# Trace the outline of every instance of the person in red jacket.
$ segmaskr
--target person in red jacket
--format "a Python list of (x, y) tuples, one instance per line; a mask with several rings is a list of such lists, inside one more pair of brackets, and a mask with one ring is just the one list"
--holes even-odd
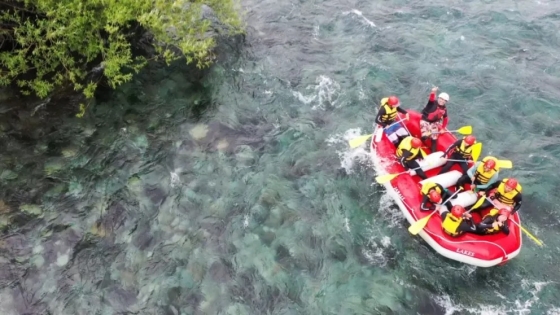
[(421, 139), (424, 141), (431, 137), (431, 153), (436, 152), (437, 150), (437, 140), (441, 131), (447, 127), (448, 119), (446, 104), (449, 100), (449, 95), (446, 93), (440, 93), (436, 102), (436, 93), (439, 87), (434, 87), (431, 91), (428, 102), (422, 112), (422, 116), (420, 122), (420, 127), (422, 135)]

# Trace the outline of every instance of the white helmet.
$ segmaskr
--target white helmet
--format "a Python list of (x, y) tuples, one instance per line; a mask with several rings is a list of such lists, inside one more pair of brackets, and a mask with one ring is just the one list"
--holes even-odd
[(444, 99), (445, 101), (449, 101), (449, 95), (447, 93), (443, 92), (444, 93), (440, 93), (438, 97)]

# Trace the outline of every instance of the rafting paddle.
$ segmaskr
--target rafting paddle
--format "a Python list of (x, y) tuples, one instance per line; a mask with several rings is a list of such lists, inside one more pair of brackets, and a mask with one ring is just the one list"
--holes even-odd
[(471, 156), (473, 161), (476, 162), (480, 156), (480, 155), (482, 151), (482, 143), (480, 142), (473, 145), (472, 144)]
[(471, 213), (469, 212), (481, 206), (483, 203), (485, 199), (486, 198), (481, 197), (471, 208), (472, 209), (467, 212)]
[(349, 144), (351, 148), (355, 148), (361, 145), (367, 141), (373, 134), (368, 134), (370, 135), (365, 135), (349, 140)]
[(468, 135), (472, 134), (472, 126), (464, 126), (456, 130), (450, 130), (439, 132), (435, 132), (431, 134), (441, 134), (449, 132), (455, 132), (459, 133), (463, 135)]
[(507, 160), (498, 160), (497, 162), (497, 166), (500, 168), (511, 169), (513, 167), (512, 162), (513, 161)]
[(528, 237), (529, 237), (538, 245), (542, 247), (545, 244), (540, 240), (538, 239), (534, 236), (522, 226), (520, 225), (516, 222), (512, 220), (510, 221), (514, 223), (514, 224), (521, 228), (523, 232), (525, 232)]
[[(436, 210), (435, 210), (427, 216), (413, 223), (408, 229), (409, 232), (414, 235), (417, 235), (427, 224), (432, 215), (436, 213), (438, 210), (436, 207)], [(445, 201), (441, 203), (443, 205), (455, 195), (460, 192), (463, 189), (460, 187), (452, 196)]]
[[(374, 135), (372, 134), (368, 134), (370, 135), (365, 135), (349, 140), (349, 145), (351, 148), (355, 148), (361, 145), (365, 142), (371, 137)], [(385, 129), (392, 126), (405, 120), (407, 118), (400, 120), (393, 123), (382, 129)]]
[[(498, 160), (497, 162), (497, 166), (500, 168), (508, 169), (512, 168), (512, 161), (508, 160)], [(462, 160), (448, 159), (445, 161), (462, 162), (468, 162), (468, 160)]]
[[(516, 222), (512, 220), (509, 221), (513, 222), (516, 225), (521, 228), (522, 231), (526, 233), (526, 235), (534, 241), (538, 245), (542, 247), (543, 246), (543, 242), (538, 239), (534, 236), (528, 231), (526, 229)], [(485, 199), (489, 201), (497, 210), (499, 208), (494, 204), (492, 200), (485, 196)]]

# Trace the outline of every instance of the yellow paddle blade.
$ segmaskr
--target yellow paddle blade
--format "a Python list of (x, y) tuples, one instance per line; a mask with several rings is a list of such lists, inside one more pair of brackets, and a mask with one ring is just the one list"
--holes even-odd
[(468, 135), (472, 134), (472, 126), (464, 126), (460, 128), (456, 131), (459, 133), (464, 135)]
[(477, 202), (471, 207), (471, 209), (475, 209), (481, 206), (486, 199), (485, 197), (480, 197), (482, 198), (479, 198)]
[(372, 133), (368, 135), (360, 136), (356, 138), (349, 140), (349, 144), (351, 148), (355, 148), (361, 145), (365, 142), (371, 137), (372, 137)]
[(476, 162), (480, 156), (482, 149), (482, 143), (479, 142), (479, 143), (474, 144), (472, 147), (471, 155), (473, 160), (474, 161)]
[(398, 173), (396, 174), (389, 174), (377, 176), (375, 179), (379, 184), (383, 184), (388, 182), (392, 180), (394, 178), (400, 174)]
[(431, 214), (417, 221), (411, 225), (408, 229), (408, 230), (412, 235), (416, 235), (426, 226), (429, 221), (431, 217), (435, 212), (432, 212)]
[(527, 236), (531, 238), (536, 243), (540, 246), (542, 247), (543, 245), (542, 241), (541, 241), (534, 236), (529, 232), (522, 226), (519, 227), (521, 228), (523, 232), (525, 232)]
[(513, 161), (507, 160), (499, 160), (497, 161), (497, 165), (500, 169), (501, 168), (511, 169), (513, 167), (512, 162)]

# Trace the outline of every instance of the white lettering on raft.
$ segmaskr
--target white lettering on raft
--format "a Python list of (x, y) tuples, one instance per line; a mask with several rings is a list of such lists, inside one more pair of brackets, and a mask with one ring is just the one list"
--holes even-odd
[(394, 189), (394, 190), (399, 197), (400, 200), (403, 201), (404, 201), (404, 198), (402, 194), (399, 189), (395, 188)]
[(475, 254), (472, 252), (461, 249), (458, 248), (456, 251), (457, 253), (461, 253), (461, 254), (469, 256), (474, 257)]

